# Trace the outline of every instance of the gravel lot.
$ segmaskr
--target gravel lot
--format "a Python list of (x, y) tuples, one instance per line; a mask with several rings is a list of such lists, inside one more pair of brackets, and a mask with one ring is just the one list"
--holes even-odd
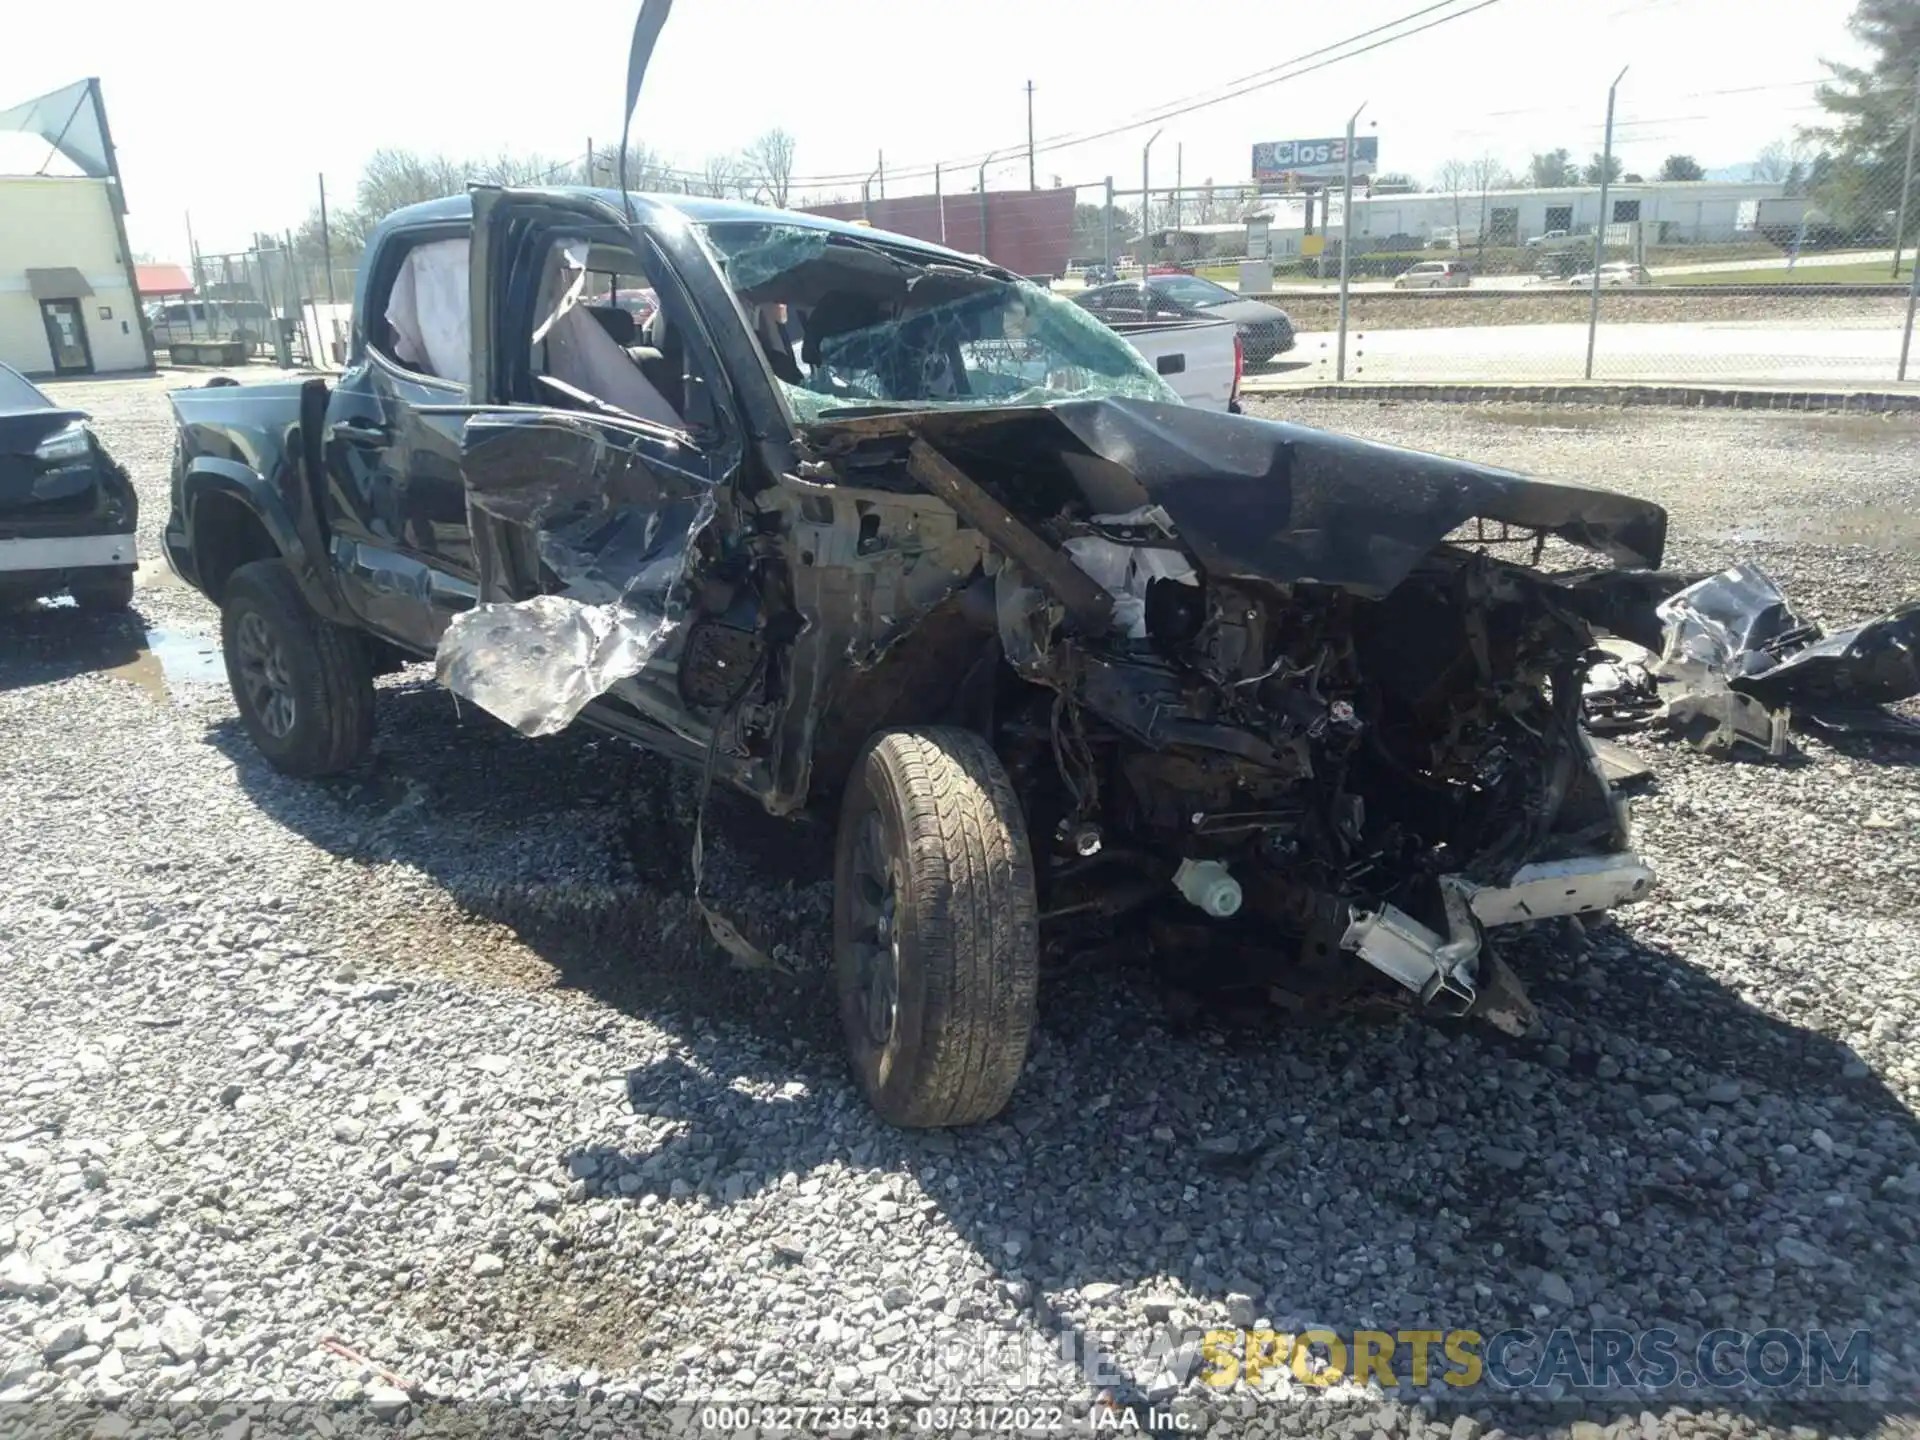
[[(362, 1400), (376, 1418), (443, 1400), (565, 1400), (617, 1418), (626, 1400), (1015, 1398), (1086, 1405), (1096, 1387), (1060, 1355), (1104, 1353), (1123, 1380), (1220, 1433), (1426, 1434), (1723, 1435), (1910, 1430), (1920, 1357), (1920, 756), (1810, 742), (1792, 766), (1724, 765), (1648, 741), (1657, 784), (1636, 803), (1640, 837), (1664, 888), (1611, 923), (1528, 936), (1509, 951), (1550, 1023), (1542, 1044), (1437, 1024), (1348, 1022), (1304, 1031), (1175, 1019), (1141, 975), (1054, 977), (1026, 1080), (1001, 1121), (967, 1132), (909, 1136), (874, 1122), (845, 1073), (824, 990), (829, 909), (824, 839), (719, 803), (713, 897), (793, 973), (735, 972), (705, 944), (685, 892), (691, 786), (622, 747), (580, 734), (526, 742), (410, 674), (384, 681), (377, 757), (364, 774), (321, 785), (284, 780), (255, 758), (201, 657), (215, 612), (162, 571), (142, 579), (136, 624), (51, 608), (0, 624), (0, 1317), (0, 1397), (190, 1401), (210, 1434), (252, 1400)], [(1896, 419), (1275, 403), (1271, 413), (1649, 494), (1672, 509), (1675, 564), (1757, 560), (1820, 619), (1843, 622), (1920, 594), (1920, 425)], [(1204, 1327), (1548, 1328), (1600, 1324), (1679, 1331), (1872, 1328), (1874, 1385), (1906, 1400), (1831, 1416), (1701, 1398), (1462, 1412), (1358, 1394), (1323, 1404), (1283, 1379), (1258, 1397), (1181, 1379)], [(161, 380), (65, 385), (142, 487), (144, 557), (156, 557), (172, 440)], [(1028, 1372), (987, 1368), (1007, 1344), (1028, 1345)], [(958, 1347), (977, 1357), (961, 1382), (941, 1368)]]

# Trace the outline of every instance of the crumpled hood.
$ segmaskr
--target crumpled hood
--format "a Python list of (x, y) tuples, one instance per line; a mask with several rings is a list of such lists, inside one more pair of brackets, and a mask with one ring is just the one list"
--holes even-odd
[[(1143, 504), (1163, 505), (1195, 559), (1213, 576), (1329, 584), (1376, 596), (1394, 589), (1437, 544), (1474, 518), (1543, 530), (1629, 566), (1657, 567), (1665, 544), (1666, 514), (1660, 506), (1627, 495), (1372, 442), (1316, 428), (1154, 402), (1115, 399), (1068, 402), (1046, 407), (918, 412), (822, 421), (811, 432), (825, 441), (836, 432), (915, 432), (965, 465), (969, 456), (1030, 470), (1037, 456), (1057, 452), (1096, 510), (1115, 513)], [(1016, 492), (1017, 480), (998, 485), (1010, 508), (1037, 518)], [(972, 472), (991, 482), (987, 465), (975, 464)]]

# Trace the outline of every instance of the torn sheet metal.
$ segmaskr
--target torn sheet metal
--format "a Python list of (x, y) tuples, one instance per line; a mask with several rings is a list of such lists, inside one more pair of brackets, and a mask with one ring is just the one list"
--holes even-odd
[[(1920, 694), (1920, 602), (1823, 638), (1817, 626), (1801, 621), (1773, 580), (1755, 567), (1738, 565), (1701, 580), (1669, 597), (1656, 611), (1665, 627), (1663, 654), (1652, 672), (1663, 702), (1654, 719), (1707, 753), (1732, 755), (1754, 750), (1776, 759), (1787, 753), (1789, 727), (1797, 716), (1803, 725), (1833, 733), (1897, 735), (1904, 727), (1875, 707)], [(1588, 674), (1588, 723), (1599, 729), (1622, 714), (1618, 669), (1605, 661)], [(1817, 718), (1824, 710), (1836, 717), (1830, 725)]]
[(1774, 651), (1802, 642), (1814, 633), (1800, 622), (1771, 578), (1753, 566), (1738, 565), (1705, 578), (1668, 598), (1655, 609), (1665, 628), (1663, 659), (1671, 663), (1690, 662), (1708, 667), (1729, 680), (1772, 666)]
[(588, 703), (639, 672), (679, 630), (693, 541), (714, 515), (713, 489), (699, 480), (641, 460), (639, 438), (589, 420), (532, 412), (475, 417), (462, 440), (469, 517), (481, 559), (481, 604), (451, 621), (437, 648), (436, 669), (440, 682), (530, 737), (564, 729)]
[(1672, 695), (1655, 720), (1656, 725), (1674, 733), (1703, 753), (1731, 758), (1749, 749), (1772, 759), (1783, 758), (1787, 752), (1791, 715), (1786, 710), (1772, 710), (1753, 698), (1725, 688), (1710, 688), (1711, 682), (1700, 682), (1702, 687)]
[(1920, 602), (1911, 603), (1889, 614), (1822, 638), (1786, 656), (1770, 669), (1733, 680), (1734, 687), (1769, 705), (1822, 706), (1869, 706), (1891, 703), (1920, 694)]
[[(1189, 559), (1179, 550), (1147, 545), (1121, 544), (1102, 535), (1086, 535), (1068, 539), (1061, 547), (1075, 563), (1114, 597), (1111, 630), (1134, 640), (1147, 638), (1146, 603), (1148, 588), (1154, 580), (1163, 579), (1198, 588), (1199, 579)], [(1094, 516), (1093, 524), (1122, 518)]]
[(666, 622), (641, 615), (620, 604), (588, 605), (563, 595), (545, 595), (510, 604), (484, 604), (453, 619), (435, 656), (438, 681), (529, 737), (553, 734), (566, 727), (585, 705), (620, 681), (636, 674), (665, 639)]

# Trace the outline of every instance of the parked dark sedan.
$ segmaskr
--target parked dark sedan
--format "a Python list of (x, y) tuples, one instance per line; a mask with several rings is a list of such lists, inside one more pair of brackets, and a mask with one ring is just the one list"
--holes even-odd
[(125, 608), (132, 600), (138, 500), (125, 470), (110, 457), (89, 426), (85, 412), (60, 405), (17, 372), (0, 363), (0, 608), (69, 591), (80, 608), (105, 610)]
[(1191, 274), (1150, 275), (1144, 287), (1136, 280), (1091, 289), (1077, 297), (1079, 304), (1104, 320), (1199, 318), (1232, 320), (1240, 336), (1247, 365), (1263, 364), (1295, 346), (1295, 331), (1289, 316), (1276, 306), (1244, 297), (1225, 287)]

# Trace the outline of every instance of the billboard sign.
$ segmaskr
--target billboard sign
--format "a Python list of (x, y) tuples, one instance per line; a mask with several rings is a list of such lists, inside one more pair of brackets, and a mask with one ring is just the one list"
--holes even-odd
[[(1252, 148), (1252, 176), (1257, 181), (1277, 180), (1287, 176), (1338, 178), (1343, 176), (1346, 157), (1346, 140), (1341, 137), (1256, 143)], [(1377, 164), (1378, 136), (1357, 136), (1354, 145), (1354, 173), (1358, 176), (1372, 174)]]

